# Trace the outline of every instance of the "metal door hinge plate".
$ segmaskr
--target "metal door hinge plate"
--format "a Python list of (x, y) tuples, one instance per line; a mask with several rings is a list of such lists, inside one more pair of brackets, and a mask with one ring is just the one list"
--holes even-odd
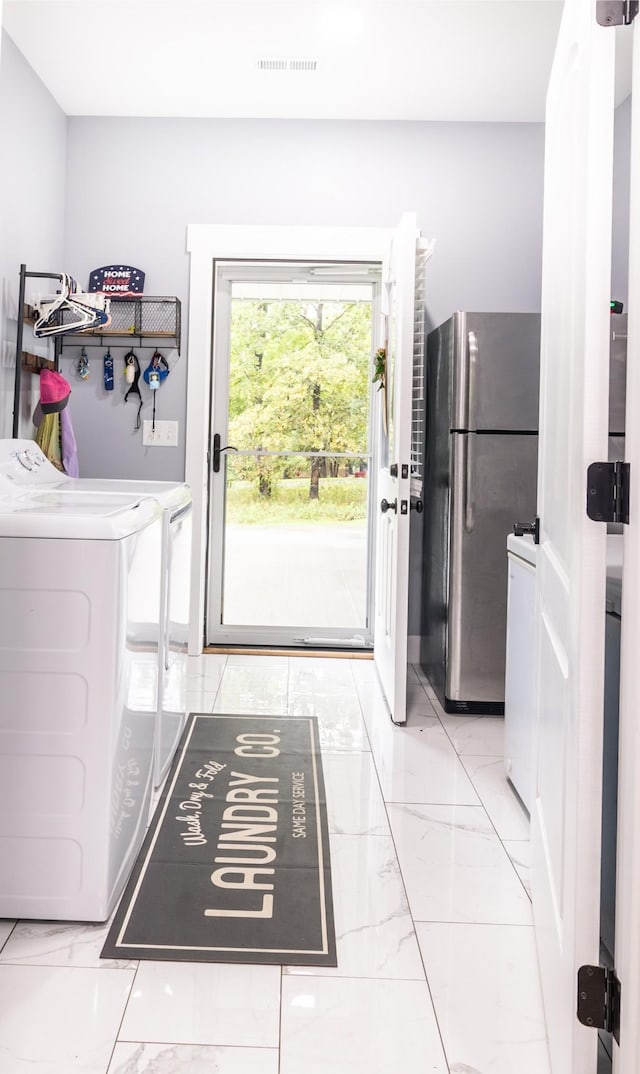
[(587, 493), (586, 508), (588, 517), (597, 522), (629, 523), (629, 495), (630, 465), (621, 461), (611, 462), (594, 462), (587, 469)]
[(596, 5), (596, 18), (599, 25), (606, 27), (620, 25), (630, 25), (638, 13), (639, 8), (639, 4), (638, 0), (597, 0)]
[(621, 986), (614, 969), (591, 965), (583, 965), (578, 970), (577, 1013), (578, 1020), (587, 1027), (604, 1030), (612, 1034), (619, 1045)]

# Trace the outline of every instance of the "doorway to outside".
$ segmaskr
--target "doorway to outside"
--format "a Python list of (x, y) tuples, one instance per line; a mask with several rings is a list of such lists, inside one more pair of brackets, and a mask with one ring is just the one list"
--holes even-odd
[(380, 264), (248, 262), (218, 262), (214, 275), (214, 329), (210, 453), (206, 641), (212, 645), (371, 647), (372, 643), (373, 535), (370, 477), (374, 472), (373, 395), (371, 379), (374, 326), (380, 313)]

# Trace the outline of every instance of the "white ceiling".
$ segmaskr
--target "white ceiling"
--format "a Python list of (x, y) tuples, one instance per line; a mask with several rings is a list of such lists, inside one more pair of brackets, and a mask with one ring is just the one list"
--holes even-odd
[[(506, 121), (541, 121), (544, 117), (544, 99), (562, 8), (560, 0), (228, 0), (3, 0), (3, 26), (67, 115)], [(316, 61), (316, 70), (258, 70), (260, 60)], [(622, 68), (619, 101), (629, 92), (628, 64)]]

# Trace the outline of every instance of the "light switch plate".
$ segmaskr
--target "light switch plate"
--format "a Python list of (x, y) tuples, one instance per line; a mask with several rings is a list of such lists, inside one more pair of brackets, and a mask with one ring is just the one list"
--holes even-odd
[(154, 446), (177, 447), (178, 443), (178, 421), (164, 420), (156, 420), (154, 430), (152, 420), (143, 420), (142, 438), (143, 446)]

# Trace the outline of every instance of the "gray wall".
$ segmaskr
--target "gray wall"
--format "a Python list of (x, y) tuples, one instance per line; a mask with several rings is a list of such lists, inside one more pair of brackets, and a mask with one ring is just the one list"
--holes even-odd
[[(63, 268), (67, 118), (8, 36), (3, 31), (0, 55), (0, 147), (2, 162), (0, 170), (0, 437), (11, 436), (15, 358), (16, 315), (20, 264), (24, 262), (31, 271), (60, 272)], [(21, 432), (30, 438), (34, 432), (30, 417), (38, 392), (38, 378), (25, 373), (21, 405)], [(47, 353), (47, 344), (33, 342), (26, 333), (25, 348), (35, 353)], [(49, 284), (38, 281), (31, 284), (28, 294), (49, 292)]]
[[(428, 315), (434, 325), (447, 317), (454, 308), (538, 310), (540, 282), (543, 131), (541, 125), (195, 120), (145, 120), (70, 118), (69, 135), (65, 262), (83, 283), (93, 267), (114, 261), (131, 263), (147, 272), (146, 293), (178, 295), (186, 305), (189, 267), (184, 235), (188, 223), (346, 225), (386, 226), (395, 224), (404, 210), (416, 210), (423, 233), (438, 239), (429, 274)], [(140, 434), (133, 434), (133, 413), (117, 391), (107, 400), (101, 385), (101, 351), (93, 351), (96, 361), (88, 381), (77, 386), (73, 400), (82, 474), (176, 479), (183, 475), (185, 392), (189, 356), (186, 347), (158, 396), (158, 417), (180, 419), (180, 448), (142, 448)]]

